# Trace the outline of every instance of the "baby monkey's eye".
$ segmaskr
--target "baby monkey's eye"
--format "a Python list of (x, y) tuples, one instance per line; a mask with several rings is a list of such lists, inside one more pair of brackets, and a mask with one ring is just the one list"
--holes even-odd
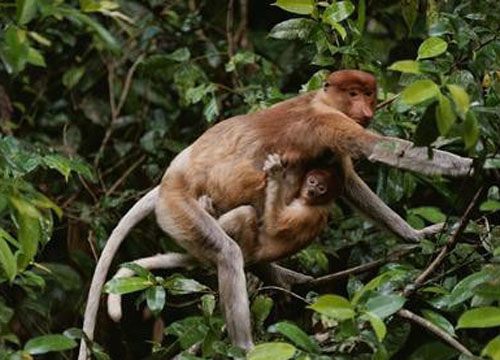
[(321, 193), (325, 193), (326, 189), (324, 186), (320, 185), (318, 187), (318, 191)]

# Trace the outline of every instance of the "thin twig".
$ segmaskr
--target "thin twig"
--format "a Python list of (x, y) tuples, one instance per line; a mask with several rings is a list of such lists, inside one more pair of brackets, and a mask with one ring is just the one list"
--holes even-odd
[(139, 159), (130, 166), (122, 175), (109, 189), (106, 193), (105, 195), (108, 196), (114, 192), (125, 180), (146, 158), (146, 155), (142, 155)]
[(383, 258), (364, 264), (351, 268), (331, 274), (313, 279), (305, 285), (312, 286), (318, 286), (327, 283), (356, 274), (368, 271), (378, 267), (390, 261), (397, 259), (406, 255), (412, 252), (417, 246), (411, 246), (411, 247), (396, 251), (390, 254)]
[(233, 57), (234, 53), (234, 40), (233, 35), (234, 13), (234, 0), (228, 0), (227, 14), (226, 19), (226, 35), (228, 46), (228, 54), (230, 59)]
[(436, 257), (429, 265), (416, 279), (413, 284), (404, 291), (404, 295), (407, 296), (415, 289), (425, 282), (428, 277), (438, 268), (448, 253), (455, 245), (461, 235), (465, 229), (471, 217), (472, 210), (474, 209), (481, 194), (484, 189), (484, 186), (481, 186), (478, 190), (469, 204), (463, 215), (460, 220), (458, 228), (448, 240), (444, 246), (441, 249), (439, 253)]
[(310, 304), (312, 303), (305, 298), (291, 291), (281, 287), (275, 286), (263, 286), (265, 287), (260, 287), (257, 291), (259, 292), (269, 290), (275, 290), (283, 292), (296, 298), (308, 304)]
[(424, 318), (421, 317), (408, 310), (404, 309), (400, 309), (396, 314), (401, 317), (412, 321), (421, 326), (427, 330), (433, 333), (437, 336), (462, 353), (471, 356), (473, 355), (467, 348), (455, 339), (448, 333)]
[[(121, 94), (120, 99), (118, 104), (115, 109), (114, 101), (113, 84), (113, 76), (108, 76), (110, 90), (110, 94), (111, 120), (102, 142), (94, 161), (94, 166), (97, 170), (101, 158), (112, 134), (114, 129), (114, 125), (116, 120), (119, 116), (122, 108), (125, 102), (128, 95), (131, 84), (132, 79), (136, 69), (139, 64), (144, 58), (144, 54), (141, 54), (136, 60), (133, 64), (128, 71)], [(113, 67), (109, 67), (109, 70), (113, 71)]]
[(377, 104), (376, 108), (377, 110), (385, 107), (393, 103), (396, 99), (400, 97), (400, 93), (399, 93), (394, 96), (390, 98), (379, 104)]

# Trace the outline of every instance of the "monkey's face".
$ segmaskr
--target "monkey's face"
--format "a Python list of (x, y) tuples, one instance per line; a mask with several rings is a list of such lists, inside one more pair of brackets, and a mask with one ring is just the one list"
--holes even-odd
[(328, 187), (328, 183), (324, 177), (314, 174), (308, 174), (306, 177), (301, 190), (301, 197), (305, 199), (308, 204), (321, 204), (325, 203), (328, 199), (328, 195), (329, 191)]
[(377, 89), (376, 80), (373, 75), (361, 71), (353, 70), (336, 71), (330, 75), (326, 84), (323, 90), (327, 95), (328, 101), (331, 105), (335, 107), (364, 127), (368, 126), (373, 118), (376, 104), (376, 95)]

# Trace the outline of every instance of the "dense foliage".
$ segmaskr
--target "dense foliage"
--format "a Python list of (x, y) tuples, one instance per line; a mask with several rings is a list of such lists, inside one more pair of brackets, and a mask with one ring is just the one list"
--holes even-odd
[[(376, 131), (478, 159), (475, 174), (466, 180), (424, 176), (366, 162), (357, 163), (361, 175), (380, 197), (417, 229), (444, 220), (449, 226), (441, 235), (411, 246), (373, 226), (340, 201), (332, 211), (330, 227), (314, 244), (285, 262), (288, 267), (317, 277), (345, 269), (356, 269), (316, 285), (287, 291), (263, 286), (252, 277), (249, 286), (256, 339), (260, 344), (248, 355), (248, 359), (463, 359), (483, 358), (500, 359), (500, 185), (490, 181), (500, 164), (500, 3), (496, 0), (462, 0), (340, 1), (296, 0), (258, 1), (148, 0), (96, 1), (17, 0), (0, 2), (0, 359), (72, 358), (81, 333), (78, 329), (94, 264), (111, 230), (130, 205), (158, 181), (171, 159), (210, 126), (230, 116), (258, 110), (301, 92), (319, 88), (330, 70), (356, 67), (374, 73), (379, 81), (380, 108), (371, 127)], [(195, 270), (182, 274), (154, 273), (135, 267), (137, 277), (108, 283), (107, 290), (125, 294), (125, 315), (121, 326), (112, 325), (103, 313), (93, 349), (95, 359), (135, 359), (146, 358), (209, 359), (243, 358), (241, 351), (230, 346), (216, 305), (217, 297), (214, 276)], [(158, 252), (181, 251), (149, 220), (131, 234), (116, 264)], [(148, 320), (143, 319), (133, 302), (146, 311)]]

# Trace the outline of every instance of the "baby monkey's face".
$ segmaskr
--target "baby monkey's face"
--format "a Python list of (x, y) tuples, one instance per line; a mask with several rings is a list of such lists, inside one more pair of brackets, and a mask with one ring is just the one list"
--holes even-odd
[(327, 174), (320, 173), (318, 170), (313, 170), (306, 175), (301, 191), (301, 197), (309, 204), (314, 205), (318, 205), (323, 204), (330, 200), (329, 197), (329, 183)]

